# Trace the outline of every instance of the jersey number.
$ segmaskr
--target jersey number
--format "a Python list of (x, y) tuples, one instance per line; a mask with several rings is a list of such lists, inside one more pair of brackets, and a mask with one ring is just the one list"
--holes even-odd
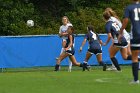
[(112, 25), (116, 30), (117, 31), (121, 30), (120, 29), (119, 25), (116, 23), (112, 23)]
[(136, 8), (134, 9), (135, 17), (135, 21), (139, 21), (140, 20), (139, 16), (140, 10), (140, 8)]
[(93, 40), (97, 40), (97, 37), (95, 33), (91, 33), (93, 34), (92, 37), (93, 38), (95, 39)]

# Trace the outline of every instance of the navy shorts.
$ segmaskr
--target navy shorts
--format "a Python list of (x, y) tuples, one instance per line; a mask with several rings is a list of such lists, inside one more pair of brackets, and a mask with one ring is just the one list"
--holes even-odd
[(131, 50), (140, 50), (140, 47), (135, 47), (131, 46)]
[(140, 38), (136, 38), (138, 39), (131, 39), (130, 46), (131, 44), (131, 50), (140, 50)]
[(75, 54), (75, 50), (74, 49), (65, 51), (67, 53), (71, 56)]
[(92, 54), (99, 55), (97, 54), (102, 54), (102, 52), (101, 48), (99, 49), (95, 49), (89, 48), (88, 51), (89, 52)]
[(128, 46), (128, 42), (123, 42), (121, 43), (114, 43), (114, 44), (116, 47), (125, 48)]

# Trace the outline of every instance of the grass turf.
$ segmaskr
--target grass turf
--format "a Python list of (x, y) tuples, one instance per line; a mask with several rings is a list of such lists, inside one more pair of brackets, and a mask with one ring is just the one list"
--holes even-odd
[(132, 80), (131, 67), (129, 66), (124, 66), (122, 67), (123, 71), (122, 72), (118, 72), (110, 71), (103, 72), (101, 68), (99, 67), (92, 67), (91, 71), (82, 72), (80, 68), (76, 67), (74, 67), (72, 72), (67, 72), (67, 67), (61, 67), (61, 71), (57, 72), (54, 72), (52, 67), (35, 68), (15, 69), (6, 69), (6, 71), (2, 73), (0, 73), (0, 93), (139, 93), (140, 91), (140, 85), (131, 85), (128, 83)]

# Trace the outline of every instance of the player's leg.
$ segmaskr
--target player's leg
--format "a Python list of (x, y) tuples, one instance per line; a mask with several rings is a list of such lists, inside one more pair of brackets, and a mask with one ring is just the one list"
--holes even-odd
[(99, 65), (103, 66), (103, 71), (106, 71), (106, 65), (102, 60), (102, 54), (100, 53), (101, 54), (97, 54), (96, 57), (99, 63)]
[(71, 72), (72, 67), (72, 63), (70, 59), (69, 60), (69, 65), (68, 72)]
[[(61, 50), (60, 55), (64, 52), (64, 48), (62, 46)], [(58, 57), (54, 58), (57, 60), (58, 60)]]
[(66, 40), (64, 38), (62, 42), (62, 47), (65, 47), (66, 45)]
[(127, 53), (128, 55), (132, 55), (130, 46), (130, 42), (128, 42)]
[(118, 61), (115, 57), (116, 53), (121, 49), (115, 46), (111, 46), (110, 49), (109, 53), (110, 51), (110, 56), (111, 60), (119, 72), (120, 70), (121, 72), (121, 69), (118, 63)]
[(126, 47), (121, 49), (120, 51), (122, 56), (124, 60), (131, 60), (132, 58), (132, 56), (130, 55), (128, 55), (128, 46)]
[[(128, 43), (128, 47), (126, 48), (122, 48), (121, 51), (122, 56), (124, 60), (132, 60), (132, 55), (130, 47), (130, 43)], [(140, 58), (138, 54), (138, 61), (140, 61)]]
[(132, 48), (132, 73), (134, 78), (134, 82), (137, 83), (139, 83), (138, 76), (139, 63), (138, 62), (138, 55), (140, 51), (138, 50), (133, 50)]
[[(72, 63), (69, 58), (69, 63), (68, 72), (71, 72), (72, 67)], [(66, 45), (66, 41), (67, 40), (63, 39), (62, 44), (63, 47), (67, 46)], [(64, 50), (64, 47), (63, 49), (62, 47), (60, 55)]]
[[(140, 60), (139, 62), (139, 71), (140, 69)], [(138, 59), (140, 59), (140, 56), (138, 54)], [(139, 52), (139, 54), (140, 54), (140, 53)]]
[[(66, 44), (66, 39), (62, 39), (62, 46), (61, 50), (60, 55), (64, 52), (64, 48)], [(59, 57), (56, 57), (56, 61), (58, 58)]]
[(58, 71), (59, 69), (60, 64), (62, 60), (68, 56), (70, 55), (64, 52), (59, 56), (59, 57), (56, 63), (55, 67), (55, 71)]
[(81, 67), (83, 67), (83, 64), (76, 61), (76, 59), (74, 55), (69, 55), (69, 57), (73, 65)]
[[(113, 70), (117, 70), (113, 63), (111, 62), (112, 65), (110, 65), (112, 66), (106, 69), (110, 71), (111, 69), (111, 71)], [(113, 46), (113, 44), (109, 47), (109, 50), (110, 52)]]
[(88, 66), (87, 68), (88, 64), (87, 66), (88, 61), (92, 55), (92, 53), (88, 51), (87, 51), (85, 59), (83, 63), (83, 71), (85, 71), (85, 69), (89, 70)]

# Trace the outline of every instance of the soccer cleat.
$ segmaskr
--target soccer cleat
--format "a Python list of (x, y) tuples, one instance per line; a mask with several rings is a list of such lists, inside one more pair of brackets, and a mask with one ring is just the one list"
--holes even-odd
[(129, 83), (131, 84), (139, 84), (139, 80), (135, 81), (134, 80)]
[(83, 63), (83, 71), (88, 70), (89, 72), (89, 69), (87, 63)]
[(53, 71), (59, 71), (60, 67), (59, 65), (55, 65), (55, 70)]
[(106, 70), (107, 67), (105, 63), (103, 66), (103, 71), (107, 71)]
[(114, 71), (118, 70), (114, 67), (109, 67), (111, 68), (107, 68), (106, 70), (110, 71)]
[(87, 67), (90, 71), (91, 67), (90, 64), (89, 66), (88, 64)]
[(68, 72), (71, 72), (71, 68), (68, 68)]

